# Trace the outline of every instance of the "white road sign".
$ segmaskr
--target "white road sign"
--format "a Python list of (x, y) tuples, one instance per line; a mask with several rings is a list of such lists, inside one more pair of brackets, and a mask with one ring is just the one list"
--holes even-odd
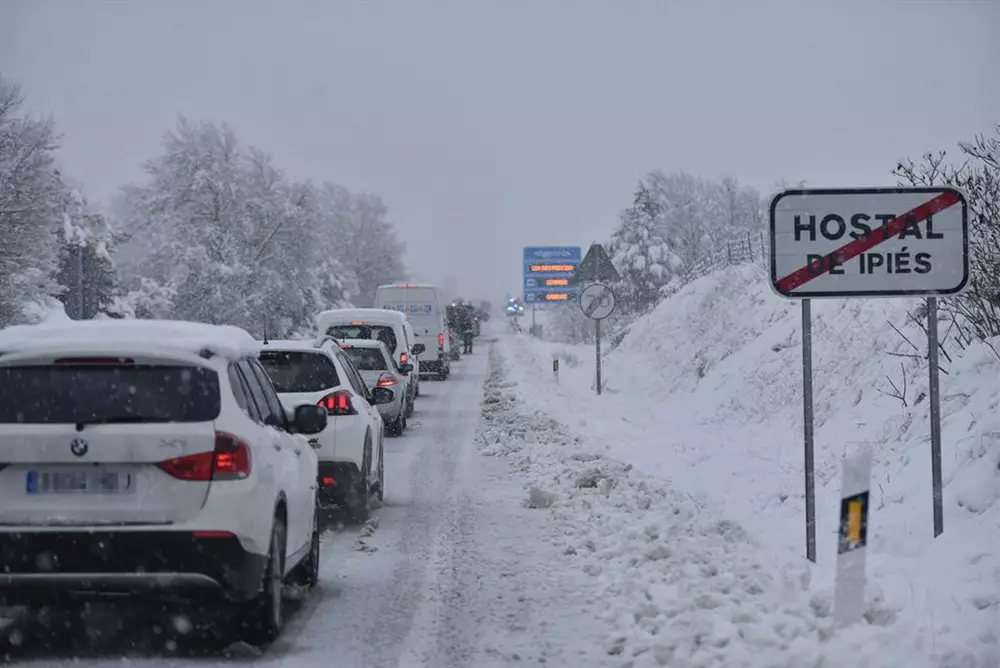
[(607, 317), (613, 312), (615, 305), (615, 298), (612, 290), (609, 286), (595, 282), (583, 290), (580, 296), (580, 307), (586, 317), (596, 320), (601, 320)]
[(956, 294), (965, 288), (969, 275), (968, 205), (961, 192), (949, 187), (912, 188), (800, 189), (782, 191), (772, 199), (770, 210), (771, 251), (770, 274), (772, 288), (782, 296), (796, 298), (871, 296), (927, 296)]

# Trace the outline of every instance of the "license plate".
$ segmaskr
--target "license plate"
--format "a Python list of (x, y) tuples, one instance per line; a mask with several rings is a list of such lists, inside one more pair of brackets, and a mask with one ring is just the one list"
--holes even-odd
[(78, 494), (118, 494), (131, 492), (133, 482), (133, 474), (97, 469), (95, 470), (48, 471), (28, 471), (26, 478), (26, 493), (31, 494), (57, 494), (61, 493)]

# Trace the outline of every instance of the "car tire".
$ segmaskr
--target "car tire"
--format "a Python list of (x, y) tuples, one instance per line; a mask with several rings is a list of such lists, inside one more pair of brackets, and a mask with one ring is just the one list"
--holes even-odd
[(372, 450), (370, 433), (366, 438), (362, 465), (353, 483), (345, 501), (346, 514), (353, 523), (361, 523), (368, 519), (370, 504), (370, 487), (369, 480), (371, 472), (371, 462)]
[(300, 565), (302, 582), (307, 588), (312, 589), (318, 584), (320, 573), (321, 541), (321, 535), (319, 525), (319, 516), (320, 512), (318, 500), (317, 500), (311, 537), (310, 551)]
[(378, 475), (377, 500), (381, 503), (384, 498), (385, 485), (384, 462), (384, 445), (380, 443), (379, 454)]
[(243, 640), (252, 645), (263, 645), (272, 643), (279, 637), (284, 625), (284, 568), (286, 533), (285, 524), (282, 518), (275, 516), (269, 547), (268, 560), (263, 579), (262, 591), (249, 605), (248, 618), (245, 627), (246, 633)]

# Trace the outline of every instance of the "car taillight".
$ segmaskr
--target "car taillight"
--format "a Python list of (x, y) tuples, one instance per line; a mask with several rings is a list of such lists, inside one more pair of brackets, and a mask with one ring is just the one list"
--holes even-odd
[(323, 397), (317, 404), (327, 409), (328, 415), (339, 416), (343, 416), (356, 415), (357, 413), (353, 406), (350, 395), (347, 391), (341, 390)]
[(400, 354), (400, 365), (406, 364), (408, 360), (408, 355), (405, 351)]
[(377, 383), (377, 387), (392, 387), (397, 385), (397, 381), (395, 377), (391, 374), (385, 371), (380, 377)]
[(251, 470), (251, 457), (248, 445), (235, 436), (224, 432), (216, 432), (213, 480), (237, 480), (249, 477)]
[(251, 456), (249, 446), (237, 437), (224, 432), (215, 432), (215, 451), (194, 454), (161, 462), (157, 466), (166, 473), (181, 480), (206, 482), (211, 481), (240, 480), (248, 478), (251, 472)]
[(438, 342), (439, 346), (443, 345), (444, 341), (444, 334), (442, 331), (440, 334), (439, 332)]

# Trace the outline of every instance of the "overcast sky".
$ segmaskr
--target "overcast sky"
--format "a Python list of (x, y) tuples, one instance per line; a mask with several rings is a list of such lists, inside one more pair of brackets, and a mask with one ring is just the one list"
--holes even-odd
[(520, 290), (521, 247), (525, 245), (583, 245), (608, 237), (638, 178), (649, 169), (682, 170), (705, 176), (729, 174), (766, 191), (779, 179), (806, 180), (813, 185), (887, 185), (896, 159), (954, 145), (1000, 121), (1000, 1), (806, 0), (725, 2), (545, 0), (399, 0), (391, 2), (170, 0), (107, 3), (94, 0), (0, 0), (0, 73), (20, 81), (30, 110), (53, 115), (64, 135), (62, 154), (66, 169), (97, 200), (141, 176), (140, 163), (157, 152), (163, 134), (180, 115), (230, 123), (244, 142), (266, 149), (293, 177), (332, 181), (382, 195), (408, 249), (407, 262), (417, 279), (461, 281), (464, 295), (497, 299)]

